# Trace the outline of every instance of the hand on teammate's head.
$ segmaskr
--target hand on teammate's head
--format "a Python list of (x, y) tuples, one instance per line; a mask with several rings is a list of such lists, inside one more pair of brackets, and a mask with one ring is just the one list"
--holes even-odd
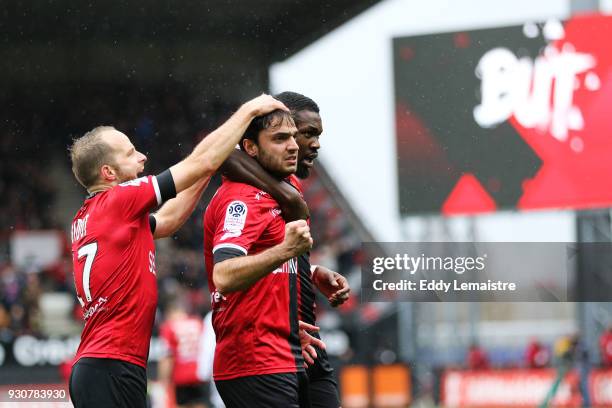
[(271, 112), (275, 110), (283, 110), (288, 112), (289, 110), (283, 103), (274, 98), (270, 95), (264, 93), (256, 98), (252, 99), (244, 104), (249, 106), (255, 116), (261, 116)]

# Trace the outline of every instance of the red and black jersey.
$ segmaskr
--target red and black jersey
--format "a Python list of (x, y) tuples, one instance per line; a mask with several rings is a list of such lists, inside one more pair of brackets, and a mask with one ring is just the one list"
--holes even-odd
[(160, 191), (162, 176), (175, 186), (168, 171), (159, 176), (149, 176), (129, 181), (87, 198), (74, 217), (71, 230), (73, 270), (77, 297), (82, 307), (85, 323), (75, 361), (83, 357), (108, 358), (120, 360), (146, 367), (151, 335), (157, 302), (157, 292), (155, 262), (155, 250), (149, 217), (149, 211), (171, 195)]
[[(326, 351), (315, 346), (317, 353), (317, 357), (313, 365), (309, 365), (306, 371), (309, 381), (310, 396), (312, 406), (336, 407), (340, 406), (337, 387), (332, 368)], [(310, 253), (306, 252), (298, 257), (298, 265), (299, 283), (298, 287), (299, 313), (299, 318), (304, 322), (315, 325), (316, 318), (315, 309), (315, 297), (316, 299), (315, 286), (312, 277), (310, 259)], [(300, 193), (303, 197), (303, 188), (300, 180), (296, 175), (291, 175), (288, 180)], [(319, 333), (314, 333), (313, 336), (320, 339)]]
[(236, 256), (254, 255), (278, 244), (284, 240), (285, 224), (278, 205), (268, 194), (250, 185), (224, 180), (208, 207), (204, 217), (204, 251), (213, 311), (213, 325), (217, 340), (213, 371), (215, 380), (226, 380), (247, 376), (304, 371), (298, 334), (297, 287), (297, 261), (292, 259), (262, 278), (246, 290), (234, 292), (223, 296), (216, 291), (212, 277), (214, 264)]
[[(306, 252), (298, 257), (298, 276), (299, 274), (298, 295), (299, 319), (309, 324), (315, 325), (316, 318), (315, 313), (315, 303), (316, 295), (312, 278), (310, 259), (310, 252)], [(301, 183), (298, 177), (293, 174), (288, 178), (289, 183), (297, 189), (303, 197), (303, 191)]]

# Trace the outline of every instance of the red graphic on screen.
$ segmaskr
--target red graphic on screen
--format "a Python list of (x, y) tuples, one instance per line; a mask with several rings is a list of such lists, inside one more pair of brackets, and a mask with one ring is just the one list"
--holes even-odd
[(495, 202), (478, 180), (473, 174), (465, 173), (459, 180), (449, 196), (444, 203), (442, 209), (442, 213), (447, 214), (469, 214), (476, 213), (491, 212), (496, 210), (496, 206)]
[[(608, 207), (612, 204), (612, 124), (610, 109), (612, 105), (612, 53), (609, 39), (611, 35), (612, 18), (598, 15), (574, 17), (565, 24), (562, 37), (546, 46), (538, 58), (548, 61), (557, 60), (549, 65), (549, 73), (535, 75), (537, 62), (533, 64), (532, 81), (529, 92), (533, 95), (537, 87), (548, 92), (545, 123), (536, 123), (537, 119), (523, 106), (522, 113), (513, 113), (507, 120), (543, 163), (533, 177), (522, 181), (522, 194), (516, 204), (519, 209), (569, 208), (576, 209)], [(493, 210), (497, 207), (495, 202), (474, 176), (467, 173), (460, 178), (442, 206), (442, 212), (446, 215), (479, 213)], [(553, 73), (565, 69), (561, 55), (578, 55), (591, 60), (569, 77), (573, 83), (568, 83), (568, 77)], [(565, 110), (559, 108), (556, 103), (566, 104)], [(483, 115), (481, 121), (489, 120), (491, 116)]]
[[(612, 18), (600, 16), (581, 16), (569, 20), (565, 26), (565, 37), (554, 44), (556, 50), (572, 47), (579, 52), (592, 55), (597, 62), (589, 72), (577, 76), (573, 95), (574, 103), (581, 110), (583, 121), (582, 130), (569, 130), (566, 140), (559, 140), (550, 133), (524, 127), (513, 116), (509, 121), (525, 141), (544, 162), (535, 177), (523, 183), (524, 192), (516, 206), (521, 209), (550, 208), (582, 208), (605, 207), (612, 205), (612, 124), (610, 109), (612, 105), (612, 56), (609, 38)], [(590, 87), (585, 86), (589, 80), (598, 82)]]

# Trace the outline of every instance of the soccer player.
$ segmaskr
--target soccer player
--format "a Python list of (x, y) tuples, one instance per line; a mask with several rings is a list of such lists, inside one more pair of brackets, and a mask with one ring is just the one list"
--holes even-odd
[[(301, 349), (297, 299), (297, 256), (309, 250), (312, 243), (307, 222), (300, 220), (285, 224), (277, 203), (269, 194), (250, 185), (224, 180), (204, 215), (204, 251), (213, 311), (213, 324), (217, 341), (213, 368), (215, 384), (227, 408), (275, 407), (286, 408), (307, 407), (306, 380)], [(277, 179), (281, 180), (295, 172), (297, 166), (298, 150), (294, 137), (297, 130), (289, 112), (275, 111), (253, 121), (247, 130), (240, 147)]]
[[(250, 184), (269, 192), (287, 211), (283, 210), (283, 215), (286, 220), (308, 217), (308, 211), (300, 207), (301, 183), (294, 175), (289, 178), (292, 188), (287, 182), (280, 182), (268, 174), (257, 162), (241, 152), (234, 152), (222, 166), (222, 170), (228, 178)], [(283, 92), (274, 97), (283, 102), (291, 111), (297, 130), (295, 138), (299, 148), (296, 176), (303, 180), (309, 176), (320, 147), (319, 139), (323, 129), (318, 105), (310, 98), (295, 92)], [(315, 326), (315, 286), (328, 300), (332, 306), (336, 306), (348, 300), (350, 288), (346, 279), (341, 275), (322, 266), (310, 265), (309, 254), (305, 253), (298, 258), (299, 270), (299, 317), (301, 321)], [(302, 354), (308, 364), (309, 394), (310, 401), (313, 408), (338, 408), (340, 405), (336, 381), (325, 350), (315, 346)]]
[[(143, 170), (147, 157), (136, 150), (127, 136), (112, 127), (98, 127), (73, 142), (70, 151), (73, 171), (77, 179), (87, 190), (89, 195), (75, 215), (71, 230), (74, 275), (77, 297), (83, 309), (85, 323), (71, 376), (70, 387), (71, 398), (76, 407), (96, 407), (103, 406), (146, 407), (146, 365), (157, 300), (154, 239), (172, 235), (188, 217), (211, 176), (232, 151), (253, 118), (274, 110), (287, 108), (269, 95), (263, 95), (242, 105), (230, 119), (200, 142), (188, 157), (157, 176), (137, 177)], [(150, 211), (167, 200), (167, 202), (156, 214), (150, 215)]]
[(158, 362), (158, 377), (168, 392), (172, 390), (178, 407), (206, 408), (208, 400), (208, 384), (200, 380), (197, 374), (200, 338), (203, 333), (203, 324), (201, 318), (189, 315), (177, 299), (170, 303), (166, 311), (166, 319), (160, 328), (160, 337), (164, 340), (166, 347), (166, 355)]

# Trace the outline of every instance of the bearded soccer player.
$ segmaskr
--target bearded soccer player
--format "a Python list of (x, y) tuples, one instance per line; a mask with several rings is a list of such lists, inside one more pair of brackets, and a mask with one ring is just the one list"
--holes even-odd
[[(146, 365), (157, 300), (154, 239), (171, 235), (182, 225), (194, 208), (210, 177), (232, 151), (253, 118), (277, 109), (286, 109), (282, 104), (268, 95), (263, 95), (244, 104), (230, 119), (200, 142), (188, 157), (157, 176), (137, 177), (143, 170), (147, 157), (136, 150), (126, 135), (111, 127), (98, 127), (76, 140), (70, 148), (73, 171), (77, 179), (90, 193), (75, 216), (72, 225), (72, 247), (74, 275), (77, 297), (83, 309), (85, 323), (70, 380), (70, 394), (75, 407), (146, 407)], [(167, 203), (156, 213), (151, 215), (150, 211), (167, 200)]]
[[(309, 176), (320, 147), (319, 139), (323, 129), (318, 105), (310, 98), (295, 92), (283, 92), (274, 97), (283, 102), (291, 111), (297, 130), (295, 138), (299, 148), (296, 176), (292, 175), (289, 179), (290, 184), (286, 182), (280, 182), (268, 174), (257, 162), (241, 152), (234, 152), (222, 167), (225, 177), (250, 184), (269, 192), (279, 203), (284, 208), (283, 215), (285, 219), (306, 218), (309, 214), (301, 206), (300, 200), (296, 193), (302, 193), (300, 180)], [(315, 325), (315, 286), (326, 297), (332, 306), (336, 306), (348, 300), (350, 290), (347, 280), (339, 274), (322, 266), (310, 265), (309, 254), (305, 253), (298, 258), (299, 272), (299, 319), (309, 325)], [(340, 405), (336, 381), (326, 353), (323, 348), (315, 346), (304, 353), (304, 357), (308, 364), (307, 374), (309, 382), (308, 387), (310, 403), (313, 408), (338, 408)]]
[[(277, 203), (268, 193), (250, 185), (224, 180), (207, 209), (204, 221), (204, 246), (206, 266), (212, 299), (213, 321), (217, 342), (215, 352), (213, 375), (218, 390), (227, 408), (275, 407), (285, 408), (308, 407), (305, 377), (301, 350), (297, 298), (297, 257), (310, 249), (312, 243), (307, 222), (300, 220), (286, 224)], [(289, 112), (276, 111), (254, 120), (245, 133), (241, 148), (279, 181), (294, 173), (297, 167), (298, 149), (294, 136), (297, 130)]]

